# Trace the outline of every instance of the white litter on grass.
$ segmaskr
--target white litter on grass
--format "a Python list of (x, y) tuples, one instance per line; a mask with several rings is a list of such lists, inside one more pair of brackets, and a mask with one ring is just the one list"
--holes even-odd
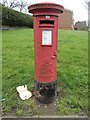
[(23, 100), (28, 99), (32, 96), (32, 93), (31, 92), (27, 90), (27, 86), (26, 84), (24, 88), (24, 84), (23, 86), (20, 86), (16, 88), (17, 92), (19, 93), (19, 97)]

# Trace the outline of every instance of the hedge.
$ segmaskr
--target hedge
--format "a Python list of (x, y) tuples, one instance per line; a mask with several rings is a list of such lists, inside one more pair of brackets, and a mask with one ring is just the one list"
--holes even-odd
[(13, 27), (11, 26), (18, 27), (16, 26), (21, 27), (28, 27), (33, 28), (33, 17), (32, 16), (27, 14), (21, 13), (12, 9), (13, 8), (8, 8), (4, 6), (1, 6), (0, 4), (0, 7), (2, 7), (2, 25), (4, 26), (8, 26)]

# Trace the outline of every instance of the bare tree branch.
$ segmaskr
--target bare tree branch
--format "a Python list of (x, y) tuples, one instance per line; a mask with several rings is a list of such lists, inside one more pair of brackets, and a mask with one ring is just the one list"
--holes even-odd
[(2, 0), (2, 4), (7, 7), (14, 8), (19, 8), (19, 10), (20, 12), (25, 11), (26, 13), (27, 9), (27, 6), (31, 3), (29, 3), (24, 0)]
[(18, 8), (19, 7), (20, 8), (20, 12), (21, 12), (26, 9), (24, 8), (29, 5), (28, 4), (28, 3), (23, 0), (19, 0)]
[(7, 6), (8, 3), (7, 0), (2, 0), (2, 5)]
[(88, 9), (90, 9), (90, 0), (85, 0), (85, 4)]

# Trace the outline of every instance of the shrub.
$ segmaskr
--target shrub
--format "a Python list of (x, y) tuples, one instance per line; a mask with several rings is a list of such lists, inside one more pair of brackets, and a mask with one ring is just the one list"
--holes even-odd
[(33, 17), (32, 16), (27, 14), (21, 13), (12, 9), (13, 8), (8, 8), (4, 6), (2, 6), (2, 25), (4, 26), (8, 26), (13, 27), (11, 26), (17, 27), (15, 26), (24, 27), (28, 27), (33, 28)]

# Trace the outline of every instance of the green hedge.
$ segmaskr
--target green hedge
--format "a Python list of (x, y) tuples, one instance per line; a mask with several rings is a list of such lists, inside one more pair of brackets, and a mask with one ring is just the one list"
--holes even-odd
[(12, 27), (12, 26), (17, 27), (15, 26), (24, 27), (28, 27), (33, 28), (33, 17), (29, 15), (22, 13), (21, 13), (10, 8), (9, 8), (2, 6), (2, 23), (3, 27), (4, 25)]

